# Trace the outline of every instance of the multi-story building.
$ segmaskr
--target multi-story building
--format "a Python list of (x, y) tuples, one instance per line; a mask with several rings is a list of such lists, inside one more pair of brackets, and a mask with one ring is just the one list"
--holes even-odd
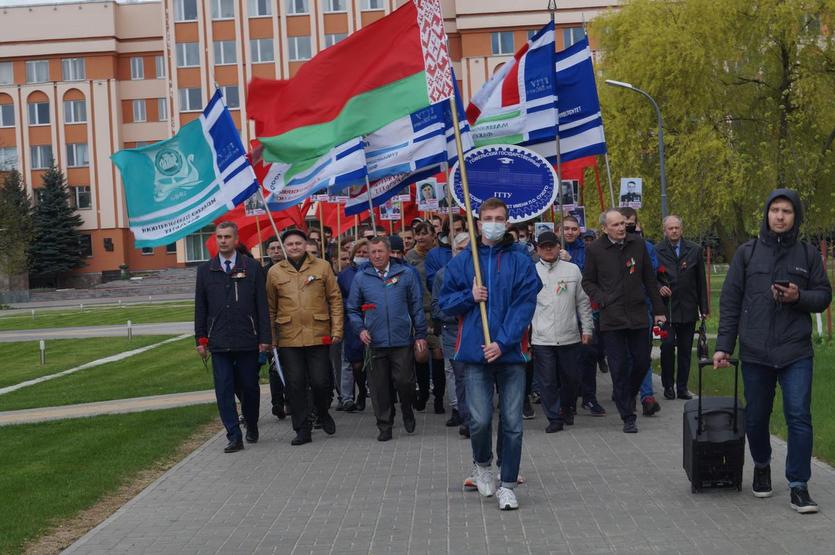
[[(252, 125), (248, 125), (245, 102), (246, 84), (253, 77), (290, 79), (307, 59), (395, 9), (403, 0), (157, 0), (127, 3), (100, 1), (0, 7), (0, 170), (16, 167), (22, 172), (28, 191), (36, 201), (42, 173), (53, 161), (65, 172), (73, 201), (84, 219), (82, 249), (89, 261), (83, 272), (103, 272), (127, 264), (132, 270), (171, 267), (204, 260), (207, 256), (203, 243), (211, 231), (207, 229), (165, 247), (136, 250), (128, 226), (121, 181), (109, 157), (119, 150), (169, 138), (179, 127), (197, 117), (217, 85), (222, 90), (245, 145), (254, 138)], [(442, 0), (451, 53), (464, 98), (468, 98), (529, 36), (549, 20), (546, 0)], [(583, 24), (608, 7), (617, 6), (617, 0), (563, 0), (556, 3), (557, 47), (562, 48), (583, 37)]]

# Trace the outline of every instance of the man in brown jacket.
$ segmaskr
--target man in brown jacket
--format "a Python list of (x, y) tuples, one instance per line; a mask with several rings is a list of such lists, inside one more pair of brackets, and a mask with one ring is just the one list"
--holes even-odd
[(269, 313), (273, 328), (273, 344), (279, 348), (279, 359), (285, 376), (287, 396), (292, 412), (292, 424), (297, 435), (290, 443), (298, 446), (311, 441), (312, 422), (308, 388), (312, 390), (314, 404), (324, 431), (330, 435), (335, 433), (335, 422), (328, 412), (332, 388), (329, 346), (342, 340), (343, 332), (343, 301), (337, 282), (329, 263), (324, 260), (310, 256), (305, 250), (307, 238), (301, 230), (287, 230), (282, 236), (287, 258), (271, 267), (267, 280), (267, 293)]
[(616, 209), (609, 209), (605, 214), (605, 233), (587, 248), (582, 284), (585, 291), (600, 308), (600, 330), (612, 377), (614, 400), (624, 424), (623, 431), (627, 433), (637, 433), (635, 410), (637, 395), (651, 360), (650, 344), (647, 340), (649, 333), (645, 297), (649, 296), (655, 321), (659, 323), (666, 322), (665, 309), (659, 291), (655, 275), (644, 241), (639, 235), (626, 232), (625, 217)]

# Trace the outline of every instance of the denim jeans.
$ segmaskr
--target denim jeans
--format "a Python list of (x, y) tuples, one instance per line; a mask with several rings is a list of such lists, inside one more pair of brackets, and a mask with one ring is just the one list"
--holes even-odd
[(809, 357), (782, 368), (775, 368), (743, 361), (742, 366), (746, 404), (746, 432), (752, 457), (756, 466), (763, 466), (770, 463), (772, 452), (769, 425), (777, 381), (782, 389), (784, 414), (788, 430), (788, 448), (786, 462), (786, 477), (790, 487), (805, 486), (811, 475), (811, 462), (813, 439), (812, 424), (810, 408), (811, 398), (813, 359)]
[(355, 383), (352, 366), (345, 357), (344, 342), (342, 352), (341, 363), (340, 398), (343, 403), (354, 400), (354, 387)]
[(453, 368), (451, 359), (444, 359), (444, 366), (446, 382), (446, 393), (449, 405), (452, 410), (458, 410), (458, 401), (455, 380), (455, 374)]
[(213, 378), (217, 404), (220, 416), (226, 430), (227, 439), (231, 442), (242, 440), (242, 434), (239, 423), (235, 397), (236, 391), (240, 391), (241, 403), (241, 409), (248, 427), (253, 430), (257, 430), (260, 399), (258, 360), (258, 351), (247, 351), (217, 352), (212, 353), (212, 360)]
[(465, 376), (466, 364), (460, 361), (450, 360), (454, 375), (454, 393), (457, 399), (457, 409), (462, 423), (469, 426), (469, 413), (466, 394), (466, 385)]
[(512, 364), (478, 364), (467, 363), (465, 367), (466, 397), (470, 416), (469, 420), (474, 463), (483, 466), (489, 466), (493, 460), (491, 423), (492, 425), (494, 392), (497, 384), (500, 401), (499, 406), (501, 414), (502, 453), (501, 478), (502, 487), (515, 488), (521, 459), (523, 429), (522, 420), (522, 411), (526, 377), (524, 363)]

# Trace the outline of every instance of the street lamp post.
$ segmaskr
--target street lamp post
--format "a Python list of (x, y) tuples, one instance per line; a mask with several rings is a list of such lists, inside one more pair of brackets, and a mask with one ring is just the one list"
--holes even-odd
[(624, 88), (634, 91), (646, 97), (651, 103), (655, 110), (658, 124), (658, 139), (659, 147), (660, 169), (661, 208), (662, 218), (665, 218), (668, 214), (667, 194), (666, 185), (664, 144), (663, 135), (663, 121), (661, 112), (655, 100), (647, 92), (636, 87), (629, 83), (612, 80), (605, 80), (606, 84), (613, 86)]

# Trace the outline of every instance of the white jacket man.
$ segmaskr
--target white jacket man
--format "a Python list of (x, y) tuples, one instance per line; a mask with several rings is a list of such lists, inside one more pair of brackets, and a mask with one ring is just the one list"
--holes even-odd
[(577, 265), (559, 259), (560, 246), (556, 235), (552, 232), (544, 232), (539, 236), (537, 251), (540, 259), (535, 266), (543, 286), (537, 297), (537, 304), (532, 323), (532, 345), (534, 370), (538, 378), (543, 409), (549, 421), (546, 433), (561, 431), (565, 424), (572, 424), (581, 376), (579, 356), (580, 343), (587, 344), (591, 342), (593, 331), (592, 311), (589, 298), (581, 286), (582, 274)]

